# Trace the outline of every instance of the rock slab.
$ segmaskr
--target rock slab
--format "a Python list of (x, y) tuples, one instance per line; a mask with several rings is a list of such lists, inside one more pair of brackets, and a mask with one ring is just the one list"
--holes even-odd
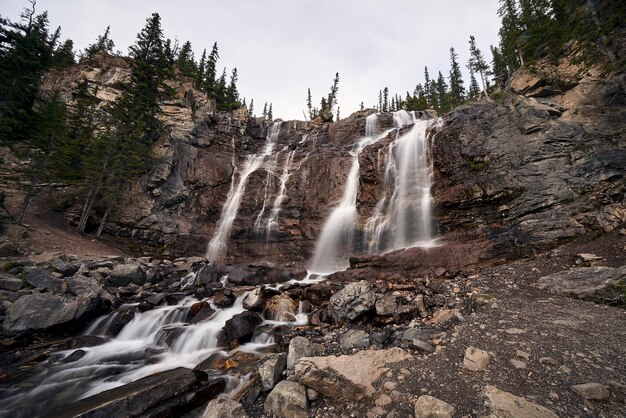
[(272, 413), (280, 417), (287, 418), (308, 418), (308, 404), (305, 387), (296, 382), (290, 381), (280, 381), (274, 388), (267, 397), (264, 405), (266, 413)]
[(481, 401), (482, 410), (478, 417), (485, 418), (558, 418), (558, 416), (548, 409), (507, 392), (501, 391), (492, 386), (486, 386), (483, 393)]
[(375, 307), (376, 301), (376, 297), (374, 292), (370, 285), (367, 281), (362, 280), (358, 282), (348, 284), (341, 290), (332, 296), (329, 301), (328, 311), (335, 321), (352, 322), (362, 315)]
[(456, 410), (453, 406), (437, 398), (427, 395), (421, 395), (415, 403), (415, 418), (452, 418)]

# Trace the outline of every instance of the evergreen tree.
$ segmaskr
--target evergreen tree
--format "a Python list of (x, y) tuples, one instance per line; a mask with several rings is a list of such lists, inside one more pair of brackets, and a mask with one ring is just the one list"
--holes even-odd
[(254, 101), (252, 97), (250, 103), (248, 110), (248, 114), (249, 112), (250, 117), (255, 117), (254, 112)]
[(204, 89), (207, 93), (208, 97), (216, 99), (216, 65), (219, 58), (219, 54), (218, 49), (217, 42), (215, 42), (210, 53), (206, 64), (205, 83), (205, 87)]
[(316, 117), (315, 116), (313, 113), (312, 98), (310, 88), (308, 88), (307, 93), (307, 99), (306, 104), (309, 117), (310, 120), (312, 120)]
[(52, 57), (51, 67), (59, 69), (63, 69), (75, 63), (73, 47), (75, 45), (71, 39), (68, 39), (55, 50)]
[(389, 109), (388, 93), (388, 89), (386, 86), (383, 90), (383, 97), (382, 110), (383, 112), (387, 112)]
[(195, 81), (195, 87), (199, 89), (203, 89), (204, 87), (204, 82), (206, 62), (207, 57), (206, 56), (206, 49), (204, 49), (197, 69)]
[(434, 106), (431, 87), (431, 81), (428, 69), (425, 65), (424, 70), (424, 80), (425, 78), (424, 90), (427, 103), (427, 106), (432, 107)]
[(380, 113), (382, 111), (383, 107), (383, 101), (382, 94), (382, 90), (379, 90), (378, 101), (378, 105), (377, 109)]
[(363, 100), (360, 104), (360, 110), (364, 110), (364, 105)]
[(468, 98), (475, 98), (480, 92), (480, 88), (476, 79), (474, 75), (474, 72), (470, 70), (470, 84), (468, 94)]
[(268, 111), (268, 106), (267, 102), (265, 102), (262, 114), (262, 117), (265, 119), (267, 119)]
[(483, 89), (485, 96), (489, 99), (487, 84), (487, 77), (489, 73), (489, 66), (486, 62), (480, 50), (476, 45), (476, 42), (474, 36), (470, 35), (470, 41), (469, 39), (470, 49), (470, 58), (467, 66), (471, 73), (478, 73), (480, 76)]
[(225, 110), (233, 110), (238, 108), (242, 105), (239, 100), (239, 94), (236, 85), (238, 79), (237, 68), (234, 68), (231, 73), (231, 76), (229, 84), (226, 90), (226, 99)]
[(269, 121), (273, 121), (273, 116), (272, 103), (270, 103), (269, 108), (267, 113), (267, 117)]
[(505, 60), (503, 56), (500, 52), (499, 48), (491, 46), (492, 60), (492, 65), (494, 76), (495, 83), (497, 87), (502, 88), (507, 84), (509, 77), (507, 66)]
[(197, 74), (198, 69), (195, 61), (191, 43), (187, 40), (180, 49), (180, 50), (176, 59), (175, 64), (178, 68), (180, 72), (181, 76), (195, 79)]
[(437, 110), (440, 112), (450, 111), (451, 107), (450, 100), (448, 92), (448, 87), (442, 74), (439, 70), (436, 86), (437, 100), (439, 106)]
[(500, 0), (500, 7), (497, 14), (501, 17), (501, 27), (499, 31), (500, 41), (499, 51), (505, 64), (511, 71), (517, 68), (520, 64), (523, 65), (523, 58), (520, 47), (522, 40), (521, 33), (522, 35), (517, 5), (515, 0)]
[(333, 81), (330, 92), (328, 96), (328, 109), (332, 114), (334, 106), (338, 103), (337, 102), (338, 82), (339, 82), (339, 73), (337, 72)]
[(97, 54), (97, 53), (104, 52), (109, 54), (113, 54), (113, 49), (115, 45), (113, 40), (110, 37), (110, 26), (107, 27), (103, 35), (99, 35), (95, 43), (92, 44), (85, 48), (85, 53), (86, 57), (90, 58)]
[(219, 79), (215, 82), (215, 86), (213, 88), (214, 91), (213, 96), (216, 102), (216, 106), (217, 110), (227, 110), (227, 95), (226, 72), (226, 68), (224, 68), (222, 74)]
[(340, 107), (337, 108), (336, 117), (336, 121), (339, 121), (340, 119)]
[(458, 56), (452, 46), (450, 49), (450, 69), (449, 73), (450, 93), (449, 97), (451, 106), (457, 106), (463, 102), (466, 94), (460, 66), (457, 60)]

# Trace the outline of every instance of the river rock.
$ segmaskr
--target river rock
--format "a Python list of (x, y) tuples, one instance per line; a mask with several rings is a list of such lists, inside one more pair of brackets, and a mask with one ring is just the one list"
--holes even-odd
[(597, 383), (586, 383), (572, 386), (571, 389), (584, 399), (589, 400), (603, 400), (608, 398), (610, 394), (608, 390), (604, 385)]
[(376, 296), (370, 285), (367, 281), (362, 280), (358, 282), (348, 284), (341, 290), (332, 296), (329, 301), (328, 310), (329, 314), (338, 322), (352, 322), (365, 313), (374, 308), (376, 301)]
[(492, 386), (486, 386), (483, 393), (481, 401), (481, 412), (478, 417), (485, 418), (558, 418), (558, 416), (548, 409), (507, 392), (501, 391)]
[(249, 340), (252, 336), (256, 327), (263, 322), (262, 318), (256, 313), (247, 310), (237, 315), (226, 321), (226, 322), (223, 328), (227, 337), (228, 341), (237, 340), (241, 342)]
[(264, 289), (261, 287), (257, 287), (246, 295), (243, 301), (243, 307), (248, 310), (255, 311), (260, 311), (263, 309), (264, 299)]
[(132, 264), (120, 264), (115, 266), (110, 274), (107, 278), (107, 284), (111, 286), (120, 287), (127, 286), (132, 283), (138, 285), (144, 284), (146, 280), (146, 276), (140, 265)]
[(40, 290), (61, 294), (67, 292), (67, 283), (63, 280), (52, 276), (45, 270), (39, 268), (35, 268), (26, 273), (24, 278), (27, 283)]
[(296, 382), (290, 381), (280, 381), (274, 388), (267, 397), (265, 401), (265, 412), (274, 414), (279, 417), (288, 418), (308, 418), (308, 404), (305, 387)]
[(370, 344), (370, 339), (369, 334), (362, 330), (351, 329), (342, 334), (340, 340), (341, 344), (344, 349), (361, 348), (368, 348)]
[(297, 313), (297, 302), (285, 294), (284, 294), (274, 296), (266, 302), (264, 310), (264, 317), (271, 320), (292, 322), (296, 320), (295, 314)]
[(211, 264), (207, 264), (199, 269), (196, 276), (196, 280), (198, 283), (205, 284), (217, 282), (221, 279), (221, 273), (219, 269), (215, 265)]
[(204, 301), (201, 301), (194, 304), (189, 308), (186, 319), (187, 322), (194, 323), (202, 322), (210, 318), (216, 311), (212, 308), (208, 302)]
[(483, 371), (487, 369), (490, 360), (490, 356), (488, 352), (472, 347), (468, 347), (465, 352), (463, 363), (463, 367), (468, 370), (473, 371)]
[(231, 399), (220, 397), (209, 402), (201, 418), (247, 418), (248, 416), (245, 412), (241, 404)]
[(453, 406), (437, 398), (427, 395), (421, 395), (415, 403), (415, 418), (452, 418), (456, 411)]
[(281, 375), (287, 364), (287, 353), (273, 353), (263, 357), (257, 362), (259, 375), (264, 390), (271, 390), (280, 379)]
[(617, 268), (595, 266), (597, 267), (581, 267), (563, 271), (542, 277), (535, 283), (538, 288), (547, 290), (556, 293), (580, 299), (589, 300), (600, 303), (618, 299), (626, 289), (626, 266), (622, 266)]
[(388, 364), (395, 363), (412, 358), (410, 354), (399, 348), (385, 350), (366, 350), (360, 351), (353, 355), (314, 357), (301, 358), (295, 366), (295, 378), (304, 385), (332, 398), (342, 398), (348, 400), (356, 400), (373, 395), (375, 391), (372, 385), (382, 374), (388, 371)]
[(28, 295), (22, 296), (10, 305), (6, 313), (6, 317), (3, 325), (6, 330), (13, 332), (31, 330), (37, 330), (49, 328), (56, 325), (68, 323), (74, 319), (77, 312), (78, 304), (77, 299), (70, 297), (46, 293), (35, 293)]
[(287, 368), (292, 369), (298, 360), (303, 357), (307, 357), (313, 355), (313, 350), (310, 342), (307, 338), (300, 336), (296, 336), (290, 341), (289, 345), (287, 361)]
[(0, 273), (0, 290), (5, 290), (14, 292), (19, 290), (23, 287), (24, 283), (22, 279), (2, 273)]

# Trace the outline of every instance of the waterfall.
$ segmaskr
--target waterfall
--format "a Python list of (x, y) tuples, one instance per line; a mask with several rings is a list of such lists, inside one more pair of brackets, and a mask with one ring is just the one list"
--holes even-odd
[(286, 194), (286, 185), (289, 178), (291, 165), (295, 154), (295, 150), (293, 150), (286, 157), (282, 173), (280, 179), (280, 185), (278, 193), (274, 200), (270, 214), (266, 226), (266, 236), (268, 240), (273, 229), (276, 229), (278, 223), (278, 219), (282, 204), (287, 195)]
[(371, 114), (366, 119), (365, 136), (355, 144), (351, 152), (352, 162), (341, 201), (333, 210), (326, 221), (316, 245), (314, 255), (309, 270), (316, 273), (324, 274), (347, 269), (349, 265), (348, 260), (353, 251), (353, 241), (357, 211), (356, 206), (360, 165), (358, 158), (363, 149), (367, 146), (386, 136), (389, 131), (377, 136), (377, 114)]
[(235, 187), (236, 177), (235, 172), (233, 175), (230, 189), (223, 207), (217, 229), (208, 246), (206, 257), (209, 261), (216, 261), (222, 258), (226, 255), (228, 241), (232, 227), (237, 215), (242, 198), (244, 194), (248, 177), (259, 168), (264, 161), (272, 154), (280, 129), (280, 122), (275, 122), (269, 130), (262, 153), (247, 156)]
[(430, 139), (427, 134), (428, 128), (441, 123), (440, 119), (430, 120), (416, 120), (414, 115), (404, 111), (394, 112), (394, 123), (399, 127), (406, 125), (409, 120), (414, 126), (407, 132), (397, 137), (386, 149), (383, 191), (371, 217), (366, 221), (364, 231), (366, 247), (369, 253), (377, 253), (415, 246), (427, 247), (434, 245), (435, 226), (434, 225), (431, 192), (433, 172)]

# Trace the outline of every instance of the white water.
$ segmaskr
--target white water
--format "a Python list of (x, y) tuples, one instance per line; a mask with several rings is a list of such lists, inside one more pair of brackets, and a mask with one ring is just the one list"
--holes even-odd
[(280, 123), (278, 122), (273, 124), (269, 131), (264, 148), (261, 154), (256, 154), (248, 156), (245, 161), (236, 186), (235, 185), (235, 173), (233, 176), (230, 189), (222, 210), (221, 217), (218, 223), (218, 227), (208, 246), (206, 257), (209, 261), (217, 261), (223, 258), (226, 254), (228, 241), (232, 227), (237, 215), (241, 201), (245, 191), (248, 177), (258, 169), (266, 158), (271, 156), (279, 133)]
[(386, 148), (383, 192), (371, 217), (365, 222), (364, 235), (366, 249), (371, 253), (378, 253), (415, 246), (428, 247), (436, 245), (434, 226), (431, 191), (433, 173), (430, 140), (426, 133), (428, 128), (442, 122), (438, 120), (417, 120), (414, 115), (404, 111), (394, 112), (394, 122), (398, 128), (412, 123), (413, 127), (394, 141)]
[(377, 114), (372, 114), (367, 117), (366, 121), (365, 136), (357, 142), (351, 152), (352, 158), (352, 165), (346, 181), (346, 185), (341, 200), (326, 220), (315, 248), (315, 252), (310, 266), (309, 271), (320, 274), (326, 274), (346, 269), (350, 266), (348, 260), (353, 251), (353, 243), (357, 211), (356, 206), (360, 166), (358, 158), (363, 149), (367, 146), (385, 137), (389, 131), (377, 136)]
[(275, 230), (278, 224), (278, 219), (283, 201), (284, 201), (287, 196), (286, 192), (287, 190), (287, 182), (289, 178), (291, 165), (296, 151), (292, 150), (285, 159), (284, 167), (280, 177), (280, 185), (278, 193), (274, 200), (270, 214), (266, 226), (266, 236), (268, 240), (273, 229)]

